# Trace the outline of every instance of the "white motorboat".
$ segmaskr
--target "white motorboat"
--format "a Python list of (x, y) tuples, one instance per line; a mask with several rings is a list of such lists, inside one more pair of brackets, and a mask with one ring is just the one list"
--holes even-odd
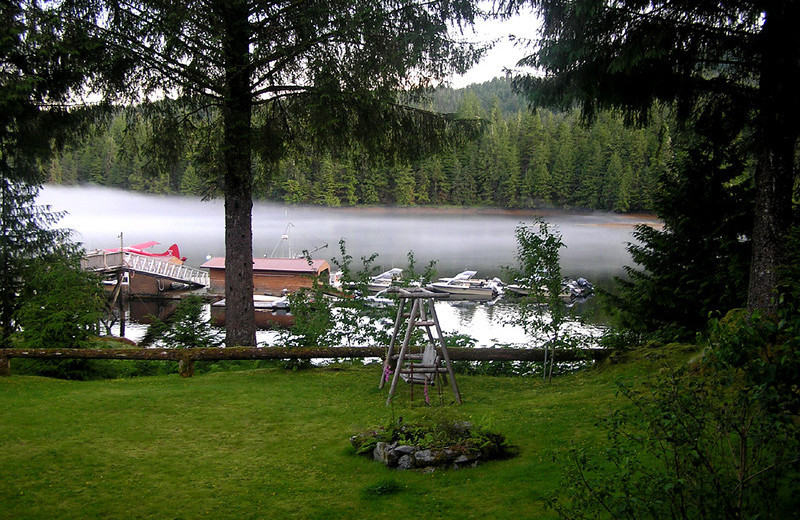
[(478, 272), (469, 270), (460, 273), (452, 278), (442, 278), (435, 282), (428, 284), (427, 288), (433, 291), (447, 293), (452, 295), (470, 299), (485, 299), (490, 300), (496, 298), (502, 291), (502, 282), (496, 278), (489, 280), (473, 278)]
[[(584, 278), (579, 278), (576, 280), (564, 279), (561, 283), (561, 291), (559, 295), (561, 299), (568, 303), (579, 301), (583, 301), (594, 294), (594, 290), (593, 285)], [(527, 296), (533, 293), (529, 283), (516, 283), (505, 286), (505, 289), (510, 293), (521, 296)], [(547, 289), (543, 287), (541, 293), (546, 295)]]
[(392, 268), (392, 269), (370, 278), (368, 284), (368, 290), (371, 292), (380, 292), (390, 287), (394, 281), (401, 279), (403, 269), (397, 268)]
[(507, 291), (515, 295), (522, 296), (526, 296), (531, 295), (532, 289), (522, 284), (510, 284), (505, 287)]
[[(367, 291), (371, 293), (377, 293), (386, 290), (402, 277), (402, 269), (398, 268), (393, 268), (385, 272), (371, 277), (367, 280), (366, 287)], [(349, 282), (343, 283), (341, 279), (343, 274), (340, 270), (330, 275), (330, 285), (336, 289), (345, 288), (349, 290), (356, 290), (363, 286), (357, 282)]]

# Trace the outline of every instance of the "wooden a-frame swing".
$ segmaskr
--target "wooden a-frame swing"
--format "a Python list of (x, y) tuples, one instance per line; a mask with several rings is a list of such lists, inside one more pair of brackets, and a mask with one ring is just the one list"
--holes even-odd
[[(391, 288), (387, 291), (398, 294), (398, 309), (393, 331), (384, 361), (379, 388), (383, 388), (391, 375), (391, 383), (386, 405), (390, 405), (400, 378), (411, 384), (413, 397), (413, 384), (434, 384), (438, 375), (444, 380), (445, 373), (449, 379), (457, 403), (461, 405), (461, 399), (450, 359), (435, 309), (435, 300), (449, 298), (448, 294), (436, 293), (420, 288)], [(412, 332), (417, 327), (423, 328), (427, 340), (419, 353), (412, 353)], [(398, 354), (394, 354), (398, 336), (405, 321), (406, 327), (402, 343)]]

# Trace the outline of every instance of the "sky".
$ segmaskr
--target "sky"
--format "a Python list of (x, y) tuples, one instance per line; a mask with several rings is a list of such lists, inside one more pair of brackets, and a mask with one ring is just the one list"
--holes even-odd
[(505, 75), (504, 69), (516, 69), (517, 62), (526, 55), (530, 54), (530, 50), (526, 51), (524, 46), (515, 43), (510, 39), (510, 35), (520, 39), (535, 39), (539, 24), (536, 15), (531, 12), (525, 12), (508, 20), (497, 20), (477, 21), (473, 31), (467, 30), (463, 37), (471, 41), (486, 42), (497, 40), (496, 44), (488, 53), (485, 58), (464, 75), (454, 77), (451, 84), (455, 88), (461, 88), (474, 83), (480, 83)]

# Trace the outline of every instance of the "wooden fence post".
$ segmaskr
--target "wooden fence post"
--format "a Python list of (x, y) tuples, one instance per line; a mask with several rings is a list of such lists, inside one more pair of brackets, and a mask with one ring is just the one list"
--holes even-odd
[(0, 356), (0, 377), (5, 376), (11, 376), (10, 358), (6, 356)]
[(182, 378), (188, 378), (193, 377), (194, 373), (194, 359), (188, 356), (185, 356), (179, 360), (179, 373)]

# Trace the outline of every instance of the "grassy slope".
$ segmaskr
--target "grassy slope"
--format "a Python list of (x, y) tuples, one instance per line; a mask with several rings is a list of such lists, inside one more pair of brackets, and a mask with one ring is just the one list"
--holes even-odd
[[(489, 463), (472, 470), (427, 473), (394, 471), (354, 454), (347, 439), (356, 432), (389, 420), (393, 411), (384, 405), (386, 392), (377, 390), (378, 366), (286, 372), (276, 369), (210, 374), (184, 380), (174, 376), (95, 382), (73, 382), (21, 376), (0, 379), (0, 518), (218, 518), (443, 518), (547, 518), (540, 497), (553, 489), (561, 476), (552, 455), (562, 452), (574, 441), (600, 442), (603, 435), (592, 425), (615, 403), (614, 382), (618, 377), (639, 378), (650, 374), (665, 362), (684, 362), (688, 354), (673, 348), (663, 360), (654, 350), (633, 360), (557, 378), (551, 386), (536, 379), (461, 376), (457, 379), (466, 403), (457, 411), (504, 434), (522, 451), (517, 458)], [(395, 397), (394, 415), (408, 418), (422, 413), (419, 390), (410, 406), (407, 386)], [(369, 496), (363, 490), (389, 478), (400, 484), (401, 492), (386, 496)]]

